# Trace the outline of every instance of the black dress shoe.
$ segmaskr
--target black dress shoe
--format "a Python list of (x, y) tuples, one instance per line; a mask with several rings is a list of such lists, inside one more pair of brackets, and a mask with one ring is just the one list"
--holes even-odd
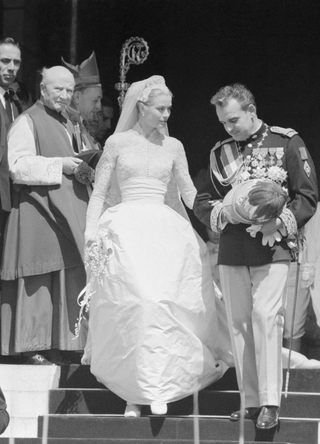
[[(249, 407), (244, 410), (244, 415), (245, 419), (256, 420), (258, 417), (260, 413), (261, 409), (261, 407)], [(240, 410), (232, 413), (229, 418), (232, 421), (239, 421), (241, 416), (241, 414)]]
[(39, 354), (36, 354), (28, 358), (27, 363), (29, 365), (54, 365), (53, 363), (46, 359), (43, 355)]
[(257, 428), (261, 429), (265, 429), (265, 430), (273, 428), (277, 426), (279, 422), (279, 407), (275, 406), (263, 406), (262, 408), (256, 424)]

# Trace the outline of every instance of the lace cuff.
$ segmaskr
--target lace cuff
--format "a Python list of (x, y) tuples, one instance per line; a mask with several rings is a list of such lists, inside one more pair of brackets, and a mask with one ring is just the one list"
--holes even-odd
[(296, 220), (292, 212), (288, 208), (284, 208), (282, 212), (278, 217), (283, 223), (286, 228), (288, 236), (291, 236), (297, 233), (298, 229)]
[(212, 230), (212, 231), (220, 233), (222, 232), (222, 228), (220, 225), (220, 214), (223, 207), (223, 203), (219, 201), (214, 206), (211, 212), (210, 219), (210, 226)]
[(62, 164), (62, 160), (63, 159), (59, 158), (55, 160), (52, 160), (48, 165), (46, 171), (46, 177), (47, 175), (49, 181), (53, 183), (60, 183), (63, 169)]

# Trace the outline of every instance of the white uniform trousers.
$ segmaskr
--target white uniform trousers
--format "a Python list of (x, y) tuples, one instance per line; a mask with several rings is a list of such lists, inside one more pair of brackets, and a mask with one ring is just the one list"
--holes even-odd
[(283, 323), (283, 305), (290, 262), (288, 260), (260, 266), (233, 266), (223, 265), (219, 266), (222, 289), (222, 293), (225, 300), (228, 322), (235, 362), (236, 371), (239, 389), (244, 391), (245, 407), (257, 407), (267, 405), (280, 406), (282, 386), (282, 345)]
[[(289, 341), (292, 333), (292, 339), (295, 340), (301, 339), (305, 332), (305, 326), (311, 294), (310, 291), (310, 287), (306, 288), (302, 286), (302, 265), (300, 265), (300, 269), (298, 282), (297, 297), (295, 302), (296, 280), (297, 266), (297, 262), (291, 262), (288, 278), (287, 291), (284, 319), (284, 338)], [(293, 328), (292, 330), (293, 310), (295, 311)]]

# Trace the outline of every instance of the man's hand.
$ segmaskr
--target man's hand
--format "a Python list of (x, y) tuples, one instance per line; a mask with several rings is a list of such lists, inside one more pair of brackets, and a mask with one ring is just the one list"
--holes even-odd
[(262, 245), (264, 245), (264, 246), (268, 244), (270, 247), (274, 245), (275, 242), (280, 242), (282, 238), (282, 237), (279, 231), (275, 231), (274, 233), (270, 234), (263, 234), (262, 241)]
[(263, 234), (270, 235), (274, 234), (277, 231), (282, 229), (284, 227), (280, 218), (275, 218), (277, 219), (272, 219), (269, 221), (263, 224), (262, 225), (260, 230)]
[(84, 161), (80, 159), (73, 157), (66, 157), (62, 158), (63, 173), (64, 173), (68, 175), (74, 174), (75, 170), (79, 164), (80, 164)]
[(269, 221), (264, 224), (258, 225), (253, 225), (247, 228), (246, 231), (249, 232), (252, 237), (256, 237), (256, 232), (261, 231), (263, 235), (262, 240), (262, 245), (266, 245), (273, 246), (275, 242), (280, 242), (283, 236), (287, 235), (286, 229), (283, 224), (280, 218), (276, 218), (278, 219), (273, 219)]

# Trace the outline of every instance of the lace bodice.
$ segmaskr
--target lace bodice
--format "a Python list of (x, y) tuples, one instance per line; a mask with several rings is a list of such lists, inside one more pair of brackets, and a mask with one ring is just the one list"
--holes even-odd
[[(112, 135), (107, 141), (96, 172), (96, 179), (94, 188), (87, 211), (87, 217), (86, 240), (94, 239), (99, 218), (104, 208), (105, 201), (111, 206), (121, 202), (121, 197), (118, 186), (114, 185), (132, 177), (150, 177), (160, 180), (172, 189), (172, 178), (176, 184), (186, 205), (192, 209), (196, 191), (189, 174), (187, 160), (183, 146), (177, 139), (163, 135), (157, 131), (153, 132), (149, 139), (145, 137), (140, 127), (136, 125), (132, 130)], [(175, 208), (177, 203), (173, 197), (174, 193), (169, 192), (166, 203)]]

